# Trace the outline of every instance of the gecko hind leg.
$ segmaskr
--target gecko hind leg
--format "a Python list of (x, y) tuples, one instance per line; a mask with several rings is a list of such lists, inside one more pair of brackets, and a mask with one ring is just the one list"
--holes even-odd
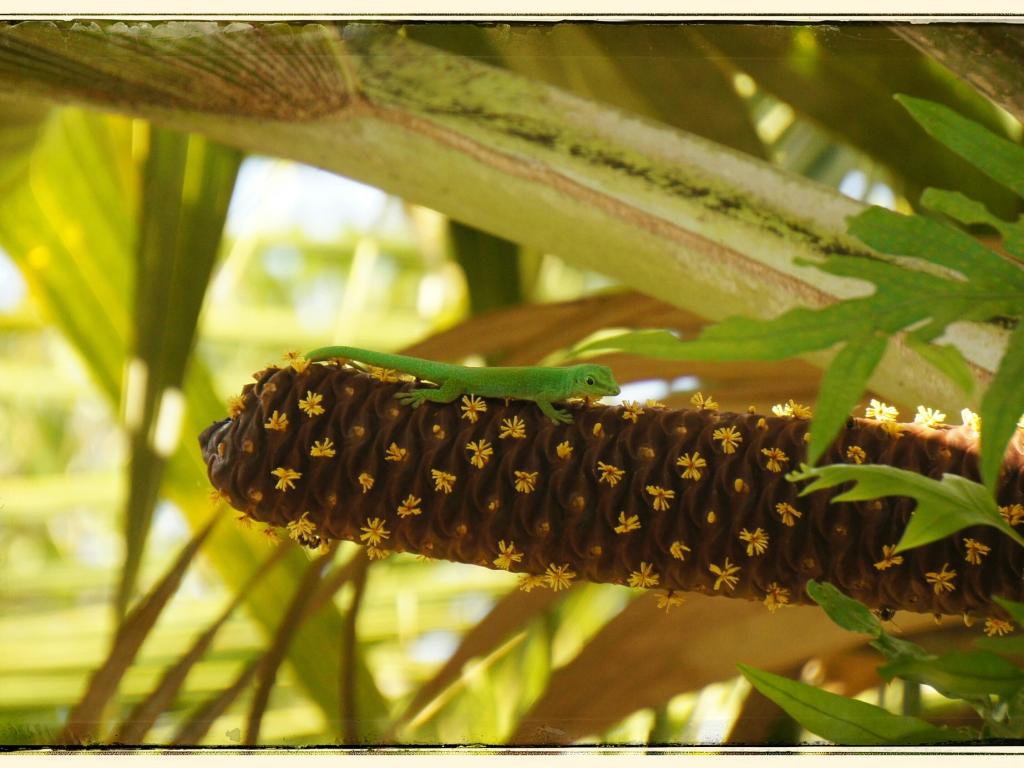
[(417, 408), (424, 402), (450, 403), (463, 393), (462, 388), (451, 382), (447, 382), (439, 388), (422, 388), (396, 393), (395, 397), (402, 405), (409, 405), (413, 408)]

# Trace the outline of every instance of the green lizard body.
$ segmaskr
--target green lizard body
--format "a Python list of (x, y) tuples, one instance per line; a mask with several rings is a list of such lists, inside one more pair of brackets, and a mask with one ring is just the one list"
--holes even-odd
[(399, 393), (396, 397), (403, 403), (417, 407), (425, 401), (448, 403), (463, 395), (527, 400), (535, 402), (544, 414), (555, 423), (567, 423), (573, 421), (570, 413), (554, 408), (553, 404), (574, 397), (616, 395), (621, 391), (608, 367), (594, 364), (586, 364), (564, 367), (471, 367), (438, 362), (409, 356), (376, 352), (355, 347), (333, 346), (315, 349), (304, 356), (311, 361), (341, 358), (396, 371), (436, 384), (438, 388), (421, 388)]

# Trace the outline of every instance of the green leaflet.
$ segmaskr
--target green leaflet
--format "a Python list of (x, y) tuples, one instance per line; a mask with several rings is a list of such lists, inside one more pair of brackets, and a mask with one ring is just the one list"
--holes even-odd
[(935, 189), (925, 189), (920, 201), (922, 206), (931, 211), (945, 215), (965, 225), (984, 225), (994, 228), (1003, 238), (1004, 248), (1016, 257), (1024, 259), (1024, 223), (1020, 218), (1015, 222), (1008, 222), (993, 215), (982, 204), (967, 197), (959, 192)]
[(930, 685), (946, 697), (970, 699), (979, 697), (986, 698), (993, 694), (1005, 699), (1012, 698), (1024, 685), (1024, 670), (990, 651), (979, 650), (966, 652), (954, 651), (940, 657), (922, 658), (903, 658), (878, 668), (880, 673), (887, 678), (898, 676), (904, 679)]
[(943, 538), (971, 525), (987, 525), (998, 529), (1024, 547), (1024, 540), (1001, 516), (993, 498), (983, 486), (956, 475), (945, 474), (940, 482), (912, 472), (881, 465), (829, 465), (816, 468), (803, 468), (786, 476), (791, 481), (814, 480), (800, 492), (804, 495), (851, 481), (857, 482), (854, 487), (834, 497), (831, 502), (868, 500), (891, 496), (909, 496), (918, 503), (897, 548), (897, 552), (924, 545)]
[(994, 601), (1010, 614), (1011, 618), (1015, 621), (1022, 627), (1024, 627), (1024, 603), (1021, 603), (997, 596), (993, 596)]
[(1020, 416), (1024, 410), (1024, 323), (1023, 321), (1010, 336), (1004, 357), (984, 396), (981, 408), (982, 428), (980, 464), (982, 476), (987, 487), (994, 492), (999, 478), (999, 473), (1007, 444), (1015, 431)]
[(921, 719), (893, 714), (879, 707), (835, 694), (777, 675), (738, 664), (740, 671), (758, 691), (778, 705), (808, 730), (834, 743), (846, 745), (933, 744), (969, 740), (974, 737), (960, 732), (945, 730), (934, 726)]
[(963, 157), (988, 176), (1012, 190), (1019, 196), (1024, 197), (1024, 148), (1012, 142), (997, 136), (977, 123), (961, 116), (943, 105), (904, 95), (897, 95), (895, 99), (907, 109), (918, 123), (931, 135), (947, 147)]

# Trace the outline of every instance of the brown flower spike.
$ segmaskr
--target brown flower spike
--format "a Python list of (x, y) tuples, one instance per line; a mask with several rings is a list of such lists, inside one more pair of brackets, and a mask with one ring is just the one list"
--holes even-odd
[[(567, 405), (573, 423), (554, 425), (529, 401), (468, 398), (474, 418), (467, 418), (466, 402), (426, 403), (415, 409), (398, 405), (394, 395), (415, 385), (377, 378), (344, 366), (313, 364), (301, 372), (290, 366), (266, 369), (233, 400), (232, 418), (213, 424), (199, 438), (211, 482), (227, 502), (256, 521), (280, 527), (299, 521), (325, 539), (344, 539), (466, 563), (482, 564), (532, 576), (531, 586), (565, 587), (572, 579), (650, 586), (655, 573), (659, 590), (692, 591), (757, 600), (770, 608), (809, 601), (804, 588), (809, 578), (829, 582), (870, 607), (1006, 618), (989, 596), (1024, 600), (1024, 549), (991, 527), (972, 527), (935, 543), (893, 554), (914, 505), (904, 498), (830, 504), (840, 488), (798, 497), (800, 486), (785, 480), (785, 469), (799, 466), (806, 456), (807, 420), (790, 414), (720, 413), (704, 398), (696, 409), (676, 410), (579, 404)], [(935, 421), (901, 424), (898, 435), (891, 434), (892, 412), (878, 403), (873, 418), (851, 419), (820, 463), (883, 463), (936, 478), (951, 472), (978, 481), (978, 433), (970, 426), (949, 426)], [(1008, 517), (1024, 503), (1024, 449), (1017, 438), (1007, 453), (997, 501)], [(318, 395), (315, 418), (307, 418), (311, 392)]]

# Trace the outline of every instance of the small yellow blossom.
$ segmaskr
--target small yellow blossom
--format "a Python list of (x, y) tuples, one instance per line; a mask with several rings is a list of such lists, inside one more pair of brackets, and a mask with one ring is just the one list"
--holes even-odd
[(804, 420), (809, 420), (812, 416), (812, 411), (808, 406), (795, 402), (792, 398), (785, 404), (777, 404), (772, 406), (772, 412), (775, 416), (784, 417), (789, 417)]
[(980, 565), (983, 559), (991, 550), (991, 548), (979, 541), (972, 538), (964, 538), (963, 540), (966, 550), (965, 559), (969, 564)]
[(895, 554), (896, 545), (883, 545), (882, 549), (883, 559), (874, 563), (874, 568), (880, 571), (883, 571), (891, 567), (902, 564), (904, 560), (903, 556)]
[(245, 398), (241, 395), (234, 395), (228, 398), (227, 405), (230, 418), (235, 418), (245, 410)]
[(794, 527), (796, 518), (802, 517), (802, 513), (789, 503), (783, 502), (775, 504), (776, 511), (780, 516), (783, 524), (789, 527)]
[(713, 589), (717, 591), (724, 584), (729, 590), (733, 590), (739, 579), (735, 574), (739, 573), (741, 569), (740, 567), (730, 563), (730, 559), (726, 557), (724, 564), (720, 567), (712, 563), (709, 567), (710, 572), (717, 576)]
[(514, 485), (515, 490), (522, 493), (530, 493), (535, 490), (539, 471), (530, 472), (517, 470), (513, 472), (515, 476)]
[(668, 407), (662, 402), (658, 400), (654, 399), (648, 399), (645, 403), (645, 407), (652, 409), (664, 409)]
[(324, 439), (315, 441), (310, 450), (310, 457), (325, 457), (330, 458), (336, 455), (333, 442), (330, 438), (322, 438)]
[(1012, 624), (1006, 620), (991, 618), (987, 618), (984, 627), (984, 631), (987, 636), (992, 637), (1005, 635), (1011, 633), (1014, 629)]
[(434, 484), (434, 489), (448, 494), (452, 492), (453, 486), (457, 479), (455, 475), (436, 469), (431, 469), (431, 474)]
[(283, 358), (297, 373), (304, 373), (309, 367), (312, 362), (302, 355), (294, 351), (290, 351), (285, 354)]
[(939, 572), (925, 572), (925, 578), (928, 584), (932, 584), (935, 594), (940, 594), (944, 591), (953, 592), (956, 588), (953, 581), (957, 574), (956, 570), (947, 570), (949, 564), (945, 562)]
[(373, 476), (366, 472), (362, 472), (358, 477), (357, 480), (361, 487), (364, 494), (371, 490), (374, 484), (375, 480)]
[(880, 424), (883, 430), (891, 437), (895, 439), (901, 439), (903, 435), (903, 425), (893, 421), (882, 421)]
[(420, 506), (422, 500), (410, 493), (397, 508), (397, 514), (402, 518), (415, 515), (419, 515), (423, 512)]
[(385, 461), (398, 462), (404, 461), (408, 453), (406, 449), (400, 447), (393, 441), (386, 450), (385, 457)]
[(625, 470), (603, 462), (597, 461), (597, 467), (600, 473), (599, 483), (604, 482), (613, 487), (617, 485), (624, 476)]
[(916, 414), (914, 419), (914, 423), (918, 423), (928, 427), (932, 427), (941, 424), (945, 421), (946, 414), (936, 409), (928, 408), (922, 405), (918, 405)]
[(781, 586), (776, 582), (771, 582), (768, 586), (764, 600), (764, 604), (770, 612), (774, 613), (778, 608), (789, 604), (790, 600), (790, 590)]
[(264, 423), (264, 427), (269, 430), (284, 431), (288, 428), (288, 419), (286, 414), (283, 414), (276, 410), (274, 410), (269, 420)]
[(628, 580), (629, 586), (637, 588), (647, 588), (655, 586), (658, 584), (660, 577), (653, 569), (653, 564), (645, 562), (641, 562), (639, 571), (632, 571)]
[(670, 553), (674, 559), (678, 559), (682, 561), (685, 560), (685, 553), (691, 551), (689, 547), (681, 540), (675, 540), (670, 547)]
[(644, 411), (638, 402), (633, 401), (623, 402), (623, 409), (621, 413), (622, 419), (636, 423), (637, 423), (639, 415), (642, 415)]
[(573, 448), (572, 444), (566, 440), (558, 444), (556, 448), (556, 455), (561, 459), (566, 459), (572, 457)]
[(546, 570), (544, 577), (548, 585), (552, 590), (557, 591), (568, 588), (571, 584), (571, 581), (576, 577), (576, 573), (570, 570), (568, 563), (558, 566), (553, 563), (551, 563)]
[(521, 561), (523, 557), (522, 553), (516, 551), (515, 545), (513, 541), (506, 543), (503, 539), (499, 543), (500, 555), (493, 560), (493, 564), (499, 569), (509, 570), (513, 564)]
[(742, 435), (732, 426), (717, 428), (713, 433), (713, 439), (720, 441), (723, 452), (727, 454), (735, 453), (736, 448), (742, 441)]
[(246, 529), (252, 529), (253, 522), (252, 518), (248, 517), (244, 512), (236, 517), (236, 522), (242, 527)]
[(518, 586), (521, 591), (530, 592), (535, 588), (547, 585), (548, 581), (547, 577), (543, 575), (520, 574)]
[(393, 369), (385, 368), (374, 366), (369, 366), (368, 368), (370, 376), (383, 383), (397, 383), (400, 379), (397, 371)]
[(768, 549), (769, 535), (759, 527), (752, 531), (750, 531), (745, 528), (740, 530), (739, 537), (742, 541), (747, 542), (746, 552), (748, 556), (761, 555)]
[(619, 534), (625, 534), (641, 528), (641, 526), (638, 515), (628, 516), (628, 518), (624, 511), (620, 511), (618, 519), (620, 524), (614, 528), (614, 531)]
[(295, 470), (283, 467), (278, 467), (270, 473), (279, 478), (275, 486), (276, 489), (286, 491), (294, 488), (294, 480), (300, 479), (303, 474)]
[(846, 454), (846, 458), (856, 464), (863, 464), (866, 459), (866, 452), (860, 446), (852, 445), (847, 448)]
[(700, 480), (702, 474), (701, 470), (707, 466), (707, 461), (696, 451), (692, 453), (685, 453), (677, 459), (676, 465), (684, 470), (681, 476), (683, 479)]
[(670, 612), (671, 608), (681, 605), (686, 601), (683, 595), (674, 590), (669, 590), (657, 596), (657, 607), (663, 609), (667, 612)]
[(299, 519), (289, 522), (286, 527), (290, 538), (297, 541), (301, 538), (315, 533), (316, 529), (316, 525), (308, 519), (309, 513), (307, 510)]
[(470, 451), (471, 455), (469, 460), (472, 465), (478, 468), (484, 468), (493, 454), (493, 447), (485, 438), (478, 441), (471, 441), (466, 444), (466, 450)]
[(506, 418), (502, 420), (499, 432), (499, 439), (511, 438), (514, 439), (522, 439), (526, 438), (526, 426), (524, 421), (519, 416), (515, 416), (510, 419)]
[(263, 534), (271, 544), (279, 542), (280, 537), (277, 531), (274, 527), (268, 525), (261, 530)]
[(1024, 521), (1024, 505), (1016, 503), (1011, 505), (999, 507), (999, 512), (1009, 525), (1015, 526)]
[(390, 533), (386, 528), (386, 524), (381, 518), (375, 517), (366, 519), (366, 525), (362, 526), (360, 530), (364, 532), (360, 534), (360, 540), (370, 546), (375, 547), (390, 537)]
[(307, 390), (306, 397), (300, 400), (298, 404), (299, 408), (310, 417), (322, 414), (326, 411), (321, 404), (323, 398), (322, 394), (312, 392)]
[(672, 490), (653, 485), (647, 485), (645, 491), (653, 497), (653, 508), (657, 511), (664, 511), (669, 509), (669, 501), (675, 498), (675, 492)]
[(461, 414), (461, 418), (466, 419), (472, 423), (476, 423), (479, 417), (479, 414), (487, 411), (487, 406), (484, 400), (474, 395), (462, 396)]
[(368, 559), (373, 560), (381, 560), (387, 557), (389, 553), (389, 551), (383, 548), (371, 545), (367, 547), (366, 552)]
[(963, 425), (975, 432), (980, 434), (981, 430), (981, 419), (979, 415), (968, 408), (963, 408), (960, 413)]
[(714, 524), (717, 520), (717, 516), (715, 510), (709, 510), (706, 515), (706, 521), (710, 524)]
[(896, 408), (876, 399), (871, 399), (869, 405), (865, 411), (865, 417), (883, 422), (893, 422), (899, 414)]
[(756, 423), (756, 427), (761, 430), (767, 431), (768, 427), (767, 420), (763, 417), (759, 417)]
[(761, 453), (767, 457), (766, 468), (770, 471), (778, 473), (783, 471), (783, 465), (788, 463), (789, 459), (786, 453), (777, 447), (765, 448), (761, 449)]
[(716, 410), (720, 409), (718, 403), (714, 401), (710, 395), (706, 397), (699, 391), (691, 397), (690, 402), (698, 409)]

